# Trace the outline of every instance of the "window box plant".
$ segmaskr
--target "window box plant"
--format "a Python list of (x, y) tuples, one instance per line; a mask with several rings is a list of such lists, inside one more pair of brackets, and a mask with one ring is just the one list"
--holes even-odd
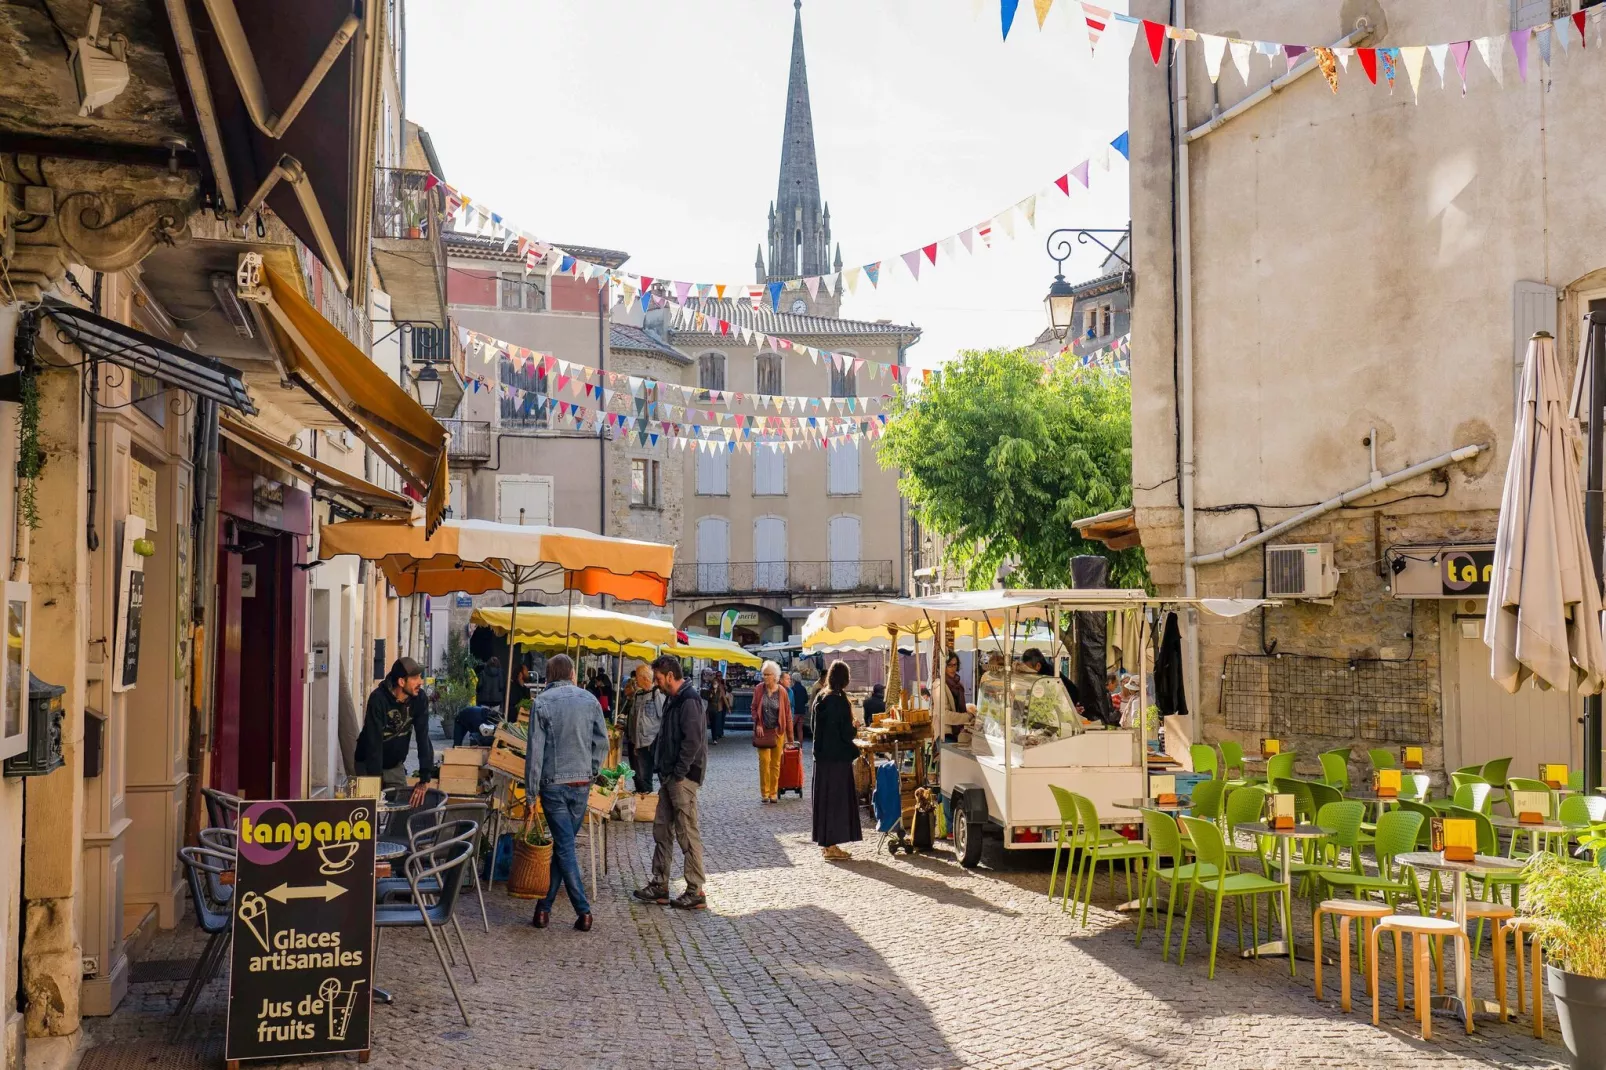
[[(1539, 921), (1537, 929), (1547, 960), (1547, 983), (1555, 1003), (1559, 1026), (1575, 1070), (1606, 1070), (1606, 871), (1594, 862), (1575, 862), (1544, 852), (1529, 862), (1523, 898)], [(1583, 836), (1585, 852), (1606, 844), (1606, 838), (1597, 830)]]

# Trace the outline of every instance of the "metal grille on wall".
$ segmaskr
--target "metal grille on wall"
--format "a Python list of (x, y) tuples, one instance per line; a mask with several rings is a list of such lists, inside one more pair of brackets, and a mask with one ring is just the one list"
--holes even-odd
[(1431, 670), (1421, 662), (1368, 659), (1343, 659), (1312, 656), (1234, 654), (1225, 658), (1220, 700), (1222, 718), (1227, 729), (1276, 738), (1307, 736), (1385, 742), (1422, 742), (1430, 738), (1432, 722), (1440, 705)]

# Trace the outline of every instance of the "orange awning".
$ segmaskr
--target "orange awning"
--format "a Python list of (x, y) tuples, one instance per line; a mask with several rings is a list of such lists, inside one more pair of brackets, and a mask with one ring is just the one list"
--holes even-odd
[(408, 519), (420, 505), (404, 495), (388, 490), (280, 442), (246, 423), (224, 415), (219, 424), (220, 434), (255, 454), (312, 482), (316, 488), (321, 487), (344, 498), (350, 499), (370, 511)]
[(607, 594), (621, 600), (643, 600), (662, 606), (667, 599), (675, 550), (670, 545), (607, 537), (577, 529), (451, 519), (426, 536), (423, 525), (383, 520), (354, 520), (322, 526), (319, 537), (320, 560), (349, 553), (376, 562), (400, 596), (422, 593), (434, 596), (502, 590)]
[(297, 287), (266, 267), (262, 274), (268, 290), (268, 317), (291, 376), (382, 458), (410, 487), (423, 497), (426, 531), (433, 531), (444, 518), (449, 499), (447, 431), (405, 390), (304, 299)]

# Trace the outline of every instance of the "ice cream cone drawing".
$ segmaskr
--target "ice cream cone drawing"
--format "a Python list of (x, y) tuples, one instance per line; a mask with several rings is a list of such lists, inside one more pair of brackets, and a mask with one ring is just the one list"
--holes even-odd
[(237, 913), (237, 917), (250, 931), (265, 952), (273, 951), (270, 945), (271, 929), (266, 900), (257, 892), (247, 892), (241, 897)]
[(335, 978), (328, 978), (319, 985), (318, 993), (328, 1009), (329, 1027), (329, 1040), (334, 1041), (343, 1041), (347, 1035), (358, 987), (364, 982), (360, 979), (355, 981), (350, 989), (343, 988), (339, 980)]

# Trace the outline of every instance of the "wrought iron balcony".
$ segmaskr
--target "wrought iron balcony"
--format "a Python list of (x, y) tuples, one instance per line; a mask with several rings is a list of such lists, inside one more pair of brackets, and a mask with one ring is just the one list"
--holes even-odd
[(444, 326), (446, 321), (446, 259), (441, 235), (444, 224), (443, 194), (438, 184), (429, 189), (429, 172), (421, 170), (382, 169), (376, 169), (373, 230), (374, 258), (385, 292), (390, 294), (392, 319), (399, 321), (421, 321)]
[(711, 563), (690, 562), (674, 565), (672, 579), (673, 594), (678, 597), (701, 595), (745, 595), (817, 593), (828, 594), (871, 593), (893, 593), (897, 590), (893, 562), (888, 560), (852, 560), (848, 561), (796, 561)]
[(451, 436), (448, 451), (448, 462), (465, 462), (488, 461), (491, 455), (492, 434), (490, 421), (443, 419), (441, 423)]

